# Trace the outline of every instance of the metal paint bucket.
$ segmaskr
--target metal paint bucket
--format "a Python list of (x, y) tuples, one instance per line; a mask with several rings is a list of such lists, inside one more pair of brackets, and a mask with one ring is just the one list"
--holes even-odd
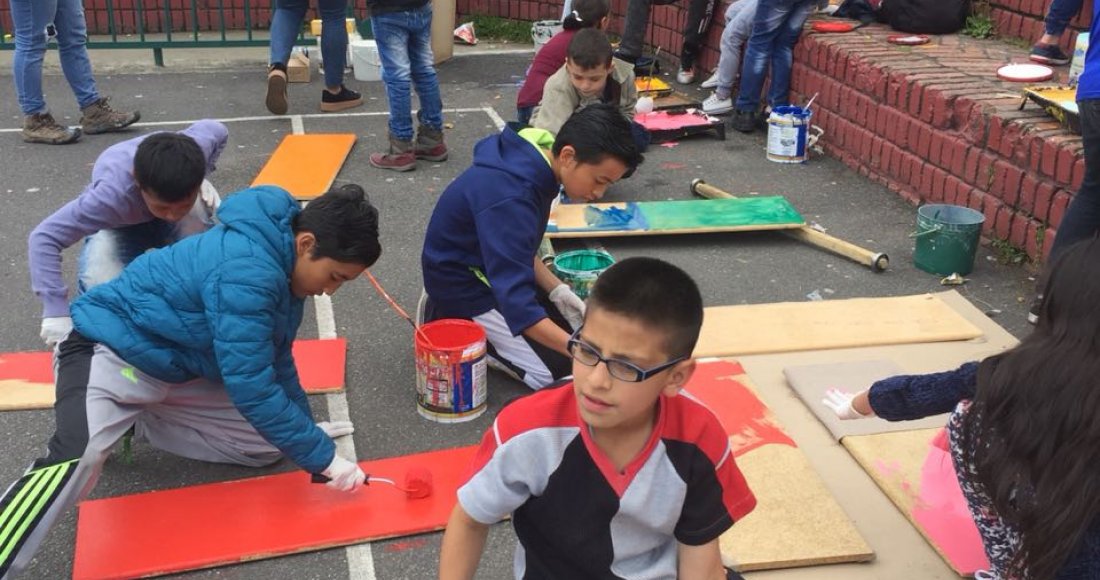
[(532, 23), (531, 30), (531, 34), (535, 47), (537, 53), (554, 35), (564, 30), (560, 20), (540, 20)]
[(455, 319), (441, 319), (423, 325), (415, 335), (417, 409), (420, 415), (433, 421), (448, 423), (462, 422), (474, 419), (485, 412), (487, 397), (486, 366), (486, 335), (484, 329), (474, 321)]
[(916, 238), (913, 259), (916, 267), (927, 272), (945, 276), (952, 274), (967, 275), (972, 271), (985, 217), (981, 212), (966, 207), (944, 204), (928, 204), (917, 209), (917, 231), (910, 236)]
[(808, 158), (808, 135), (812, 112), (797, 106), (780, 106), (774, 108), (768, 119), (767, 160), (783, 163), (804, 163)]
[(564, 252), (555, 256), (554, 261), (554, 271), (562, 281), (569, 285), (575, 294), (582, 299), (586, 298), (599, 275), (615, 263), (614, 257), (604, 251), (587, 249)]

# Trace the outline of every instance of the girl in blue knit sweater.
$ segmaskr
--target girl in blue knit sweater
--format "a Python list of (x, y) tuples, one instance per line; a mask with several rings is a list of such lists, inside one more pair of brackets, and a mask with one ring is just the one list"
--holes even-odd
[(1094, 239), (1070, 247), (1055, 263), (1045, 287), (1042, 310), (1036, 330), (1013, 349), (949, 372), (891, 377), (874, 383), (869, 390), (853, 395), (832, 389), (824, 402), (843, 419), (877, 416), (889, 420), (907, 420), (952, 411), (947, 428), (954, 465), (968, 506), (980, 532), (991, 569), (987, 578), (1022, 580), (1092, 580), (1100, 578), (1100, 240)]

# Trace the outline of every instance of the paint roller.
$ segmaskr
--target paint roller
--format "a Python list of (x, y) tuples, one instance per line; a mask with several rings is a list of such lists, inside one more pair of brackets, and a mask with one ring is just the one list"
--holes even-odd
[[(392, 479), (373, 476), (366, 474), (364, 485), (369, 485), (376, 482), (388, 484), (405, 493), (407, 499), (422, 499), (431, 496), (433, 489), (433, 478), (431, 472), (425, 467), (412, 467), (407, 470), (404, 477), (403, 484), (399, 484)], [(311, 474), (311, 482), (323, 484), (329, 482), (330, 478), (322, 474)]]

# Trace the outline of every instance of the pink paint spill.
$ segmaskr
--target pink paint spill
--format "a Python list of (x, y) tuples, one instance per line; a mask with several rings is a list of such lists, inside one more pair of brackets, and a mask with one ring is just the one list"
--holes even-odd
[(930, 444), (929, 452), (921, 469), (920, 491), (911, 513), (913, 519), (957, 571), (968, 575), (980, 569), (989, 569), (989, 563), (984, 551), (980, 535), (969, 511), (957, 478), (950, 453), (947, 449), (946, 430), (943, 430)]
[(795, 442), (785, 433), (768, 408), (738, 379), (745, 374), (740, 365), (724, 361), (718, 361), (699, 364), (687, 387), (688, 392), (702, 402), (718, 417), (730, 436), (731, 449), (735, 457), (743, 455), (759, 447), (770, 444), (779, 444), (797, 448)]

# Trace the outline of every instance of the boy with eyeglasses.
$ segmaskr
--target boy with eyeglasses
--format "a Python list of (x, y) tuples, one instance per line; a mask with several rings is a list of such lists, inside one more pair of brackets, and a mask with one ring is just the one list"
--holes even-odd
[(521, 398), (503, 409), (484, 437), (469, 478), (458, 491), (458, 501), (444, 535), (439, 576), (441, 580), (473, 578), (490, 525), (510, 514), (518, 540), (514, 572), (517, 579), (594, 578), (721, 579), (732, 573), (722, 568), (718, 537), (755, 507), (755, 500), (731, 454), (727, 434), (715, 416), (695, 399), (678, 394), (696, 368), (691, 356), (704, 318), (699, 288), (686, 273), (675, 266), (652, 258), (629, 258), (611, 267), (599, 278), (590, 295), (584, 323), (568, 342), (573, 361), (574, 382)]

